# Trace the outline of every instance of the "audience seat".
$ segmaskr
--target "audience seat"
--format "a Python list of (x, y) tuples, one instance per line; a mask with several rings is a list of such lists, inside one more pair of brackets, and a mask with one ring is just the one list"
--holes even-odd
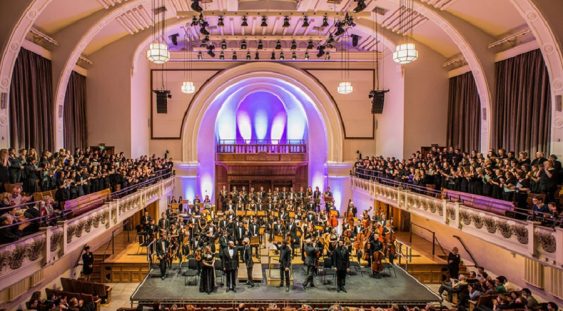
[(61, 278), (61, 283), (64, 291), (79, 293), (94, 295), (97, 295), (101, 298), (106, 302), (110, 302), (112, 287), (105, 284), (94, 282), (78, 280), (67, 278)]

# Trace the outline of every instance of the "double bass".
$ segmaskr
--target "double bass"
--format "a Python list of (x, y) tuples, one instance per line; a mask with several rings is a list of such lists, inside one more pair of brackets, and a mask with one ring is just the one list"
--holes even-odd
[(329, 222), (330, 226), (334, 228), (338, 226), (338, 218), (339, 214), (337, 210), (335, 209), (331, 209), (329, 215)]

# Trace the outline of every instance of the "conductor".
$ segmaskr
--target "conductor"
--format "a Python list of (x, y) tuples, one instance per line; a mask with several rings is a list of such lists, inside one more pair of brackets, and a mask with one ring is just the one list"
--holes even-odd
[(336, 248), (333, 253), (333, 262), (335, 266), (336, 270), (337, 286), (337, 292), (342, 291), (346, 293), (345, 284), (347, 272), (350, 263), (349, 260), (349, 252), (348, 248), (344, 246), (344, 243), (342, 239), (340, 239)]
[(275, 247), (278, 249), (280, 257), (279, 261), (280, 263), (279, 268), (280, 266), (280, 283), (279, 287), (282, 288), (284, 285), (284, 281), (285, 279), (286, 292), (289, 292), (290, 288), (290, 271), (292, 255), (291, 256), (292, 251), (288, 244), (289, 244), (287, 240), (283, 240), (283, 241), (281, 246), (274, 242)]
[(233, 241), (228, 241), (228, 247), (225, 249), (223, 251), (222, 257), (224, 261), (224, 268), (227, 280), (227, 288), (226, 293), (230, 290), (236, 293), (236, 279), (239, 261), (239, 258), (237, 250)]

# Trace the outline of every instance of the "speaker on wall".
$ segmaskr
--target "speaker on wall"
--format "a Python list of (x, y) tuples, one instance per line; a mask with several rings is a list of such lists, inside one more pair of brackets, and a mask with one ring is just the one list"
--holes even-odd
[(389, 92), (389, 90), (371, 90), (369, 94), (369, 98), (371, 101), (372, 106), (371, 109), (371, 113), (374, 114), (381, 114), (383, 111), (384, 105), (385, 93)]
[(167, 112), (167, 102), (168, 98), (171, 98), (170, 90), (153, 90), (153, 91), (156, 95), (156, 107), (157, 113), (162, 114), (166, 114)]

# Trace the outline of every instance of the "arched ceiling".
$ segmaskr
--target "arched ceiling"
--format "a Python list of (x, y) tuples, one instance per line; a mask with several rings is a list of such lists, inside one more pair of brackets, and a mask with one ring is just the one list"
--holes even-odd
[[(138, 2), (132, 8), (102, 28), (86, 48), (82, 54), (90, 55), (115, 41), (152, 27), (151, 0), (53, 0), (35, 21), (35, 27), (49, 36), (54, 36), (62, 30), (97, 12), (110, 11), (127, 2)], [(531, 40), (531, 34), (522, 30), (527, 28), (526, 24), (509, 0), (414, 0), (419, 4), (430, 8), (441, 14), (450, 14), (475, 27), (491, 38), (491, 43), (511, 33), (519, 32), (527, 34), (526, 40)], [(286, 37), (297, 36), (309, 36), (326, 35), (333, 27), (333, 20), (329, 19), (330, 27), (320, 28), (322, 17), (309, 17), (310, 27), (302, 27), (302, 17), (297, 16), (291, 17), (290, 27), (282, 28), (283, 16), (269, 16), (268, 27), (261, 27), (260, 17), (248, 17), (249, 27), (241, 27), (241, 16), (225, 17), (225, 27), (217, 27), (217, 16), (208, 16), (210, 35), (223, 36), (273, 35)], [(437, 24), (421, 13), (414, 12), (414, 20), (413, 35), (414, 39), (433, 49), (447, 59), (460, 54), (460, 50), (447, 33)], [(290, 9), (294, 11), (351, 11), (357, 3), (352, 0), (330, 1), (324, 0), (302, 0), (298, 1), (268, 1), (271, 10)], [(377, 16), (378, 23), (387, 30), (400, 35), (404, 31), (398, 24), (399, 0), (367, 0), (367, 11), (377, 11), (372, 17)], [(264, 2), (252, 0), (206, 0), (202, 5), (206, 11), (264, 10)], [(355, 51), (368, 51), (374, 49), (376, 43), (372, 33), (356, 28), (350, 32), (360, 36), (359, 45)], [(190, 11), (190, 0), (165, 0), (167, 18), (174, 18), (179, 11)], [(190, 39), (202, 39), (198, 31), (187, 26)], [(184, 31), (181, 25), (168, 34), (179, 33), (182, 38)], [(304, 47), (307, 42), (303, 41), (299, 46)], [(189, 25), (190, 19), (185, 20)]]

